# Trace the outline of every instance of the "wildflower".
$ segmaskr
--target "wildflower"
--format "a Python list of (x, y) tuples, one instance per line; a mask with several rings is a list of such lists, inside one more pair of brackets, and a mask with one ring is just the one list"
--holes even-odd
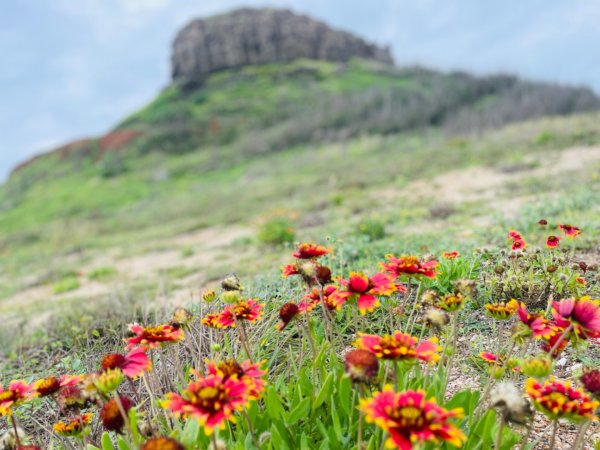
[(100, 415), (104, 428), (108, 431), (120, 433), (125, 424), (125, 420), (122, 414), (121, 408), (126, 415), (132, 407), (131, 401), (126, 396), (119, 396), (120, 408), (119, 404), (115, 398), (108, 400), (103, 406), (101, 410)]
[(220, 328), (219, 321), (219, 319), (221, 315), (220, 313), (211, 313), (201, 319), (201, 323), (206, 326), (208, 326), (212, 328)]
[(125, 377), (123, 372), (119, 367), (114, 369), (108, 369), (104, 371), (100, 374), (94, 379), (94, 384), (98, 391), (105, 395), (107, 395), (114, 391), (118, 389)]
[(170, 343), (174, 343), (184, 339), (184, 333), (182, 329), (177, 329), (171, 325), (166, 324), (164, 325), (150, 326), (144, 327), (137, 324), (129, 324), (129, 330), (135, 335), (132, 337), (124, 339), (127, 343), (126, 347), (128, 350), (134, 347), (139, 346), (149, 349), (155, 348), (163, 344)]
[(501, 355), (497, 355), (487, 352), (480, 352), (479, 356), (486, 361), (495, 365), (499, 363), (503, 364), (505, 358)]
[(5, 390), (0, 384), (0, 415), (5, 416), (12, 414), (12, 409), (34, 398), (37, 394), (33, 385), (28, 385), (24, 380), (12, 380)]
[(37, 393), (39, 397), (45, 397), (50, 396), (54, 394), (59, 391), (63, 387), (68, 386), (72, 386), (78, 384), (82, 379), (82, 377), (77, 375), (64, 375), (58, 378), (52, 376), (38, 380), (33, 384), (34, 389)]
[(439, 263), (434, 259), (424, 262), (420, 261), (418, 256), (410, 255), (404, 255), (397, 257), (392, 254), (386, 256), (387, 262), (380, 264), (384, 271), (398, 278), (404, 275), (411, 277), (412, 276), (422, 276), (430, 278), (436, 278), (436, 269)]
[(597, 369), (593, 369), (584, 369), (583, 373), (580, 380), (584, 388), (594, 396), (595, 398), (600, 399), (600, 370), (596, 368)]
[(379, 367), (379, 362), (376, 356), (370, 351), (362, 349), (355, 349), (347, 353), (345, 359), (345, 370), (349, 377), (355, 382), (371, 382), (377, 375)]
[(542, 313), (529, 313), (524, 303), (521, 302), (517, 310), (517, 314), (521, 322), (527, 326), (535, 338), (549, 338), (557, 333), (558, 329), (555, 325), (551, 324), (549, 320), (544, 317)]
[(279, 312), (279, 316), (281, 321), (277, 328), (280, 332), (299, 314), (300, 310), (297, 304), (293, 303), (294, 302), (290, 302), (285, 304), (280, 308)]
[(57, 399), (58, 403), (62, 409), (72, 408), (76, 409), (80, 409), (84, 407), (89, 403), (90, 397), (87, 392), (84, 392), (79, 385), (75, 385), (71, 386), (67, 386), (63, 388), (58, 392)]
[(239, 279), (235, 274), (232, 274), (227, 276), (223, 279), (221, 283), (221, 287), (226, 291), (242, 291), (243, 289)]
[(587, 283), (585, 279), (586, 278), (580, 277), (576, 277), (575, 281), (579, 284), (583, 286)]
[(177, 307), (174, 311), (171, 318), (170, 324), (175, 328), (182, 328), (187, 329), (189, 324), (193, 319), (193, 314), (188, 310), (182, 307)]
[(259, 303), (257, 299), (250, 299), (248, 300), (240, 300), (236, 305), (227, 305), (223, 311), (219, 316), (217, 320), (218, 328), (222, 328), (235, 327), (237, 320), (253, 323), (261, 318), (263, 311), (263, 304)]
[(361, 273), (351, 272), (348, 280), (339, 280), (344, 287), (339, 289), (332, 294), (332, 299), (336, 304), (340, 305), (344, 304), (347, 300), (356, 301), (360, 313), (364, 314), (368, 311), (372, 311), (375, 307), (379, 306), (378, 296), (387, 296), (392, 294), (396, 289), (393, 280), (387, 275), (383, 273), (378, 273), (370, 277)]
[(600, 306), (598, 300), (592, 300), (588, 295), (577, 299), (571, 298), (553, 302), (552, 313), (559, 326), (567, 326), (570, 322), (576, 335), (581, 338), (600, 338)]
[(513, 383), (508, 381), (504, 381), (497, 384), (492, 390), (490, 394), (490, 401), (492, 406), (500, 409), (505, 421), (517, 424), (524, 425), (529, 421), (533, 414), (530, 403), (525, 399), (521, 393)]
[[(259, 399), (267, 384), (264, 378), (266, 371), (261, 368), (263, 362), (253, 363), (249, 360), (238, 363), (234, 360), (229, 359), (224, 362), (219, 363), (207, 361), (206, 364), (207, 373), (210, 375), (217, 375), (223, 377), (224, 380), (234, 376), (248, 385), (248, 397), (251, 399)], [(198, 376), (197, 372), (194, 373)]]
[(437, 405), (433, 399), (427, 400), (425, 396), (425, 391), (417, 391), (409, 390), (398, 393), (393, 392), (391, 386), (387, 385), (381, 392), (376, 392), (371, 399), (361, 399), (360, 408), (366, 415), (367, 422), (374, 423), (390, 435), (386, 443), (388, 448), (397, 448), (403, 450), (410, 450), (415, 443), (431, 442), (436, 445), (443, 441), (460, 448), (467, 438), (461, 430), (448, 421), (453, 418), (462, 418), (462, 408), (447, 410)]
[(59, 421), (53, 425), (53, 430), (59, 435), (65, 437), (72, 437), (81, 435), (84, 430), (91, 422), (93, 415), (92, 413), (85, 413), (80, 415), (79, 415), (72, 418), (67, 421)]
[(540, 219), (538, 222), (539, 225), (543, 227), (547, 225), (548, 223), (549, 222), (545, 219)]
[(558, 224), (558, 226), (563, 232), (566, 236), (570, 238), (574, 238), (580, 235), (582, 231), (581, 230), (581, 229), (576, 226), (568, 224)]
[(444, 259), (452, 260), (458, 258), (460, 255), (461, 254), (457, 251), (450, 251), (448, 252), (444, 252), (442, 255)]
[(526, 360), (522, 362), (523, 371), (527, 376), (532, 377), (536, 379), (543, 379), (547, 377), (552, 373), (553, 369), (553, 364), (552, 360), (545, 355), (539, 355), (539, 356), (532, 358)]
[(214, 289), (210, 289), (205, 291), (202, 293), (202, 298), (205, 302), (209, 303), (213, 302), (216, 298), (216, 293)]
[(511, 230), (508, 234), (509, 238), (513, 239), (514, 240), (523, 240), (522, 236), (519, 232), (515, 230)]
[(558, 333), (548, 337), (543, 337), (541, 346), (542, 350), (548, 353), (553, 357), (557, 357), (567, 346), (569, 341), (568, 336), (564, 336), (566, 329), (561, 329)]
[(461, 309), (464, 304), (465, 297), (459, 292), (455, 293), (448, 293), (439, 298), (438, 302), (436, 306), (448, 312), (453, 312)]
[(488, 315), (495, 319), (500, 320), (506, 320), (510, 318), (518, 310), (519, 304), (516, 299), (512, 299), (507, 302), (489, 303), (485, 305)]
[(392, 335), (386, 335), (382, 336), (359, 333), (359, 338), (355, 341), (354, 346), (361, 349), (368, 350), (380, 359), (386, 359), (406, 361), (413, 361), (420, 360), (432, 363), (439, 361), (441, 348), (437, 344), (437, 338), (432, 338), (419, 343), (417, 338), (399, 331), (397, 331)]
[(521, 251), (525, 249), (528, 245), (525, 240), (519, 239), (518, 239), (513, 240), (513, 241), (511, 249), (514, 251)]
[(121, 369), (127, 378), (136, 378), (152, 368), (152, 364), (147, 355), (147, 349), (144, 347), (136, 347), (128, 353), (124, 355), (117, 353), (105, 354), (101, 362), (101, 369), (104, 371), (111, 369)]
[(314, 288), (307, 294), (303, 298), (300, 302), (299, 305), (300, 312), (311, 312), (320, 302), (322, 297), (324, 304), (328, 310), (340, 309), (341, 305), (336, 302), (333, 294), (337, 291), (338, 287), (333, 285), (329, 285), (322, 288)]
[(163, 403), (163, 407), (169, 410), (175, 415), (196, 419), (204, 428), (206, 435), (211, 435), (215, 428), (224, 429), (226, 420), (235, 422), (234, 412), (242, 409), (248, 402), (248, 385), (236, 377), (230, 377), (226, 379), (218, 375), (210, 375), (206, 377), (200, 377), (196, 380), (191, 382), (180, 394), (174, 393), (168, 393)]
[(297, 274), (301, 275), (303, 279), (307, 284), (311, 286), (317, 284), (325, 285), (331, 281), (331, 272), (329, 268), (325, 266), (319, 264), (313, 260), (305, 260), (300, 263), (296, 265)]
[(148, 440), (141, 446), (140, 450), (185, 450), (184, 446), (174, 439), (167, 437), (159, 437), (157, 438), (152, 438)]
[(297, 264), (293, 263), (294, 264), (289, 264), (282, 266), (281, 270), (283, 279), (284, 278), (286, 278), (292, 275), (296, 275), (300, 273), (298, 269), (298, 268)]
[(591, 400), (589, 396), (580, 388), (576, 389), (572, 387), (570, 381), (562, 382), (557, 380), (552, 377), (542, 384), (533, 378), (529, 378), (526, 383), (526, 391), (528, 395), (532, 400), (536, 408), (553, 420), (560, 418), (566, 418), (574, 422), (578, 422), (582, 420), (592, 420), (595, 418), (594, 413), (595, 409), (600, 405), (600, 402)]
[(297, 245), (297, 250), (291, 255), (297, 259), (315, 259), (323, 256), (331, 252), (331, 250), (323, 246), (318, 245), (311, 243), (301, 243)]
[(438, 309), (433, 308), (429, 308), (424, 315), (424, 323), (429, 326), (439, 331), (442, 328), (449, 323), (450, 318), (448, 314)]
[(546, 242), (546, 246), (549, 248), (556, 248), (559, 244), (559, 243), (562, 238), (554, 235), (551, 235), (547, 237)]

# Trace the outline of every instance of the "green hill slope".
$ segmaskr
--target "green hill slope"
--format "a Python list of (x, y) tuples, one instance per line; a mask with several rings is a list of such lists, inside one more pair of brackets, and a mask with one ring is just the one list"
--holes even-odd
[(525, 118), (569, 113), (596, 108), (599, 100), (588, 90), (531, 83), (505, 76), (477, 78), (462, 74), (443, 74), (416, 68), (397, 69), (357, 60), (345, 65), (302, 60), (291, 64), (258, 66), (214, 74), (202, 89), (184, 93), (174, 86), (165, 89), (157, 99), (103, 137), (76, 142), (21, 165), (0, 190), (0, 259), (2, 294), (5, 298), (25, 288), (58, 282), (78, 269), (96, 249), (119, 248), (122, 253), (139, 252), (148, 242), (207, 227), (228, 224), (252, 224), (281, 207), (300, 217), (297, 226), (307, 228), (316, 225), (332, 229), (375, 214), (404, 214), (403, 223), (428, 217), (429, 211), (416, 201), (378, 198), (377, 189), (399, 189), (449, 170), (476, 165), (497, 166), (519, 164), (524, 154), (598, 142), (597, 115), (591, 115), (530, 124), (485, 134), (482, 138), (457, 137), (459, 132), (483, 130)]

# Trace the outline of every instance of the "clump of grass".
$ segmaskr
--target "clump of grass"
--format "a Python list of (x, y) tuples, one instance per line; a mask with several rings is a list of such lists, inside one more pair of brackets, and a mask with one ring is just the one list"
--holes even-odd
[(117, 274), (117, 270), (113, 267), (105, 266), (103, 267), (99, 267), (91, 270), (87, 275), (88, 279), (92, 280), (101, 281), (111, 279)]
[(295, 229), (291, 220), (285, 217), (276, 217), (266, 221), (260, 228), (257, 236), (259, 241), (264, 244), (277, 245), (290, 244), (294, 242), (295, 238)]
[(193, 248), (189, 246), (187, 246), (181, 249), (181, 257), (185, 259), (186, 258), (188, 258), (194, 255), (194, 253), (195, 253)]
[(59, 294), (75, 290), (80, 287), (80, 282), (78, 278), (74, 277), (68, 277), (62, 279), (54, 284), (53, 289), (54, 294)]

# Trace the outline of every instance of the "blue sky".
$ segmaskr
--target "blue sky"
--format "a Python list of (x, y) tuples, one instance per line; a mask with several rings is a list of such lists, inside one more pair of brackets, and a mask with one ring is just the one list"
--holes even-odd
[(536, 79), (589, 85), (600, 93), (600, 1), (590, 0), (267, 0), (260, 1), (207, 0), (0, 0), (0, 54), (3, 58), (0, 79), (0, 181), (6, 176), (11, 167), (31, 155), (76, 138), (103, 133), (126, 115), (148, 102), (169, 81), (169, 53), (171, 43), (178, 29), (194, 17), (209, 15), (239, 6), (283, 6), (312, 15), (335, 26), (356, 32), (372, 41), (391, 45), (397, 64), (421, 64), (446, 70), (463, 69), (478, 73), (509, 72)]

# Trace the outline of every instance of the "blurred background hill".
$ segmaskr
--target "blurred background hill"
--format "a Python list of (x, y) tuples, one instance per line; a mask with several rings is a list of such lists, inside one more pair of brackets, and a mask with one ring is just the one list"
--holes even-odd
[(171, 80), (152, 102), (122, 120), (107, 133), (70, 142), (18, 164), (0, 190), (0, 307), (3, 314), (19, 320), (35, 311), (40, 321), (48, 317), (47, 312), (74, 302), (164, 298), (169, 304), (185, 299), (231, 270), (250, 277), (281, 258), (283, 246), (300, 239), (331, 236), (377, 242), (383, 248), (401, 240), (416, 248), (422, 245), (452, 246), (458, 236), (468, 245), (493, 243), (490, 232), (500, 231), (508, 220), (528, 226), (544, 214), (566, 214), (589, 229), (597, 228), (600, 99), (590, 88), (527, 80), (509, 74), (482, 75), (395, 64), (390, 49), (287, 9), (244, 9), (192, 21), (174, 39), (171, 61)]

